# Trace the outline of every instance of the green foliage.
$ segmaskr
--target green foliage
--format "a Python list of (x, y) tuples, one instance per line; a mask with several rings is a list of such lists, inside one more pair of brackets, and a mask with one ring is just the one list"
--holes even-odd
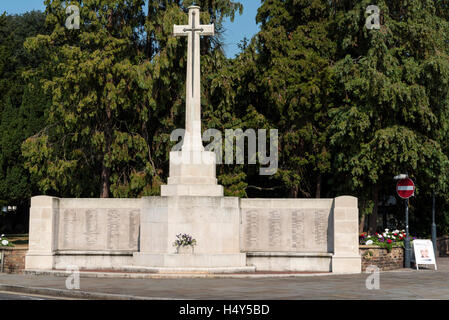
[[(448, 192), (449, 152), (449, 56), (447, 1), (392, 1), (262, 0), (256, 20), (262, 26), (256, 37), (241, 42), (241, 52), (231, 60), (225, 57), (222, 50), (223, 20), (242, 12), (241, 3), (229, 0), (151, 0), (145, 13), (143, 0), (97, 0), (67, 1), (80, 7), (81, 30), (66, 30), (65, 0), (46, 0), (45, 27), (42, 15), (35, 13), (23, 18), (0, 15), (0, 134), (0, 204), (39, 193), (76, 197), (135, 197), (158, 194), (167, 177), (169, 153), (174, 143), (170, 141), (170, 133), (185, 124), (185, 77), (187, 40), (172, 36), (173, 24), (187, 24), (187, 7), (194, 3), (201, 6), (201, 23), (215, 23), (216, 36), (201, 38), (203, 129), (278, 129), (279, 133), (279, 170), (273, 177), (259, 176), (258, 165), (220, 165), (217, 169), (218, 180), (228, 196), (248, 197), (334, 197), (345, 194), (357, 195), (361, 214), (371, 218), (371, 230), (375, 230), (379, 202), (395, 192), (392, 177), (400, 173), (408, 173), (417, 183), (416, 201), (411, 200), (411, 223), (421, 227), (428, 223), (429, 197), (435, 191), (442, 211), (438, 215), (440, 232), (449, 229), (449, 200), (442, 195)], [(381, 30), (366, 30), (366, 6), (378, 4), (381, 14)], [(394, 209), (403, 212), (399, 203)]]
[[(31, 53), (45, 47), (46, 70), (49, 76), (43, 78), (44, 88), (53, 97), (45, 129), (28, 139), (23, 145), (23, 154), (26, 159), (25, 165), (37, 179), (41, 190), (46, 193), (55, 192), (60, 195), (115, 197), (132, 197), (157, 194), (160, 186), (167, 175), (168, 157), (171, 145), (169, 139), (171, 130), (183, 126), (186, 42), (172, 37), (173, 24), (185, 23), (187, 16), (183, 11), (193, 2), (185, 1), (181, 7), (178, 1), (150, 1), (148, 15), (145, 19), (143, 8), (144, 1), (71, 1), (80, 6), (81, 30), (65, 30), (64, 25), (65, 19), (64, 0), (46, 0), (47, 22), (53, 30), (51, 35), (31, 38), (24, 44)], [(225, 17), (232, 17), (242, 6), (229, 0), (204, 2), (202, 20), (216, 22), (219, 29)], [(223, 55), (217, 38), (214, 45), (206, 43), (207, 54), (215, 53)]]
[(339, 46), (336, 53), (335, 78), (339, 90), (335, 92), (339, 102), (330, 111), (333, 120), (331, 124), (331, 141), (334, 151), (333, 158), (334, 168), (349, 177), (349, 187), (363, 197), (370, 197), (374, 186), (387, 185), (391, 178), (400, 172), (409, 174), (418, 184), (417, 194), (434, 190), (441, 192), (447, 191), (448, 158), (447, 154), (448, 90), (441, 90), (441, 85), (447, 83), (449, 73), (447, 33), (449, 26), (445, 18), (435, 15), (435, 3), (430, 1), (395, 2), (387, 1), (377, 1), (383, 16), (381, 30), (367, 30), (364, 26), (365, 19), (364, 10), (371, 3), (367, 1), (347, 1), (343, 4), (336, 3), (336, 17), (333, 28), (333, 37)]
[(36, 191), (36, 184), (30, 177), (29, 173), (23, 166), (23, 160), (21, 152), (21, 142), (34, 132), (40, 129), (48, 99), (40, 90), (38, 80), (32, 79), (26, 83), (22, 77), (22, 72), (31, 68), (36, 68), (40, 63), (39, 58), (26, 52), (22, 45), (27, 37), (46, 33), (44, 22), (45, 17), (42, 13), (33, 11), (20, 16), (11, 16), (4, 14), (0, 17), (0, 205), (28, 206), (29, 197)]
[(26, 40), (25, 47), (33, 53), (40, 48), (47, 48), (45, 59), (50, 63), (45, 68), (51, 68), (50, 76), (43, 80), (45, 90), (52, 96), (52, 104), (49, 110), (47, 123), (45, 129), (30, 138), (23, 144), (23, 153), (27, 161), (25, 165), (39, 180), (39, 185), (43, 192), (56, 192), (63, 195), (108, 197), (111, 193), (121, 197), (138, 196), (144, 188), (146, 176), (151, 174), (152, 169), (148, 162), (148, 147), (142, 135), (142, 123), (147, 120), (148, 106), (143, 98), (148, 93), (148, 85), (144, 82), (150, 66), (148, 61), (143, 61), (139, 51), (137, 28), (143, 22), (142, 1), (129, 2), (125, 1), (82, 1), (81, 13), (83, 27), (80, 31), (64, 29), (65, 9), (61, 0), (46, 1), (47, 23), (52, 26), (53, 32), (47, 36), (40, 35)]

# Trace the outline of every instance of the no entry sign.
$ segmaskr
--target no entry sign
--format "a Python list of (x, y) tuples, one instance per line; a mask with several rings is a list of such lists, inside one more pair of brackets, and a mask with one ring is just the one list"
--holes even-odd
[(408, 178), (404, 179), (402, 179), (398, 181), (396, 189), (399, 196), (400, 197), (403, 199), (407, 199), (413, 196), (415, 190), (415, 186), (412, 180)]

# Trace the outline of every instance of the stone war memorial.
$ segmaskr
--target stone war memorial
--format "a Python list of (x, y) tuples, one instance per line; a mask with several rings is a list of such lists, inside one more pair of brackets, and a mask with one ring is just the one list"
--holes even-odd
[[(75, 265), (81, 270), (114, 270), (152, 272), (172, 272), (237, 273), (262, 271), (361, 273), (361, 260), (358, 243), (358, 207), (357, 198), (344, 196), (333, 199), (243, 199), (224, 196), (223, 187), (217, 184), (215, 153), (203, 149), (201, 135), (200, 36), (214, 35), (214, 25), (201, 25), (200, 20), (200, 7), (190, 6), (188, 25), (174, 26), (174, 36), (185, 36), (188, 40), (188, 59), (186, 83), (186, 130), (181, 151), (171, 153), (168, 184), (161, 187), (161, 197), (147, 197), (139, 199), (67, 199), (44, 196), (36, 196), (31, 199), (29, 239), (29, 250), (26, 256), (26, 271), (62, 270)], [(173, 244), (178, 234), (189, 234), (198, 241), (193, 253), (179, 254)]]

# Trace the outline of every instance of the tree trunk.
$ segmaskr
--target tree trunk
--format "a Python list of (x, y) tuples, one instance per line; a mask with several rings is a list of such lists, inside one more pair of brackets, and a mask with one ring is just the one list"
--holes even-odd
[(110, 168), (106, 167), (103, 160), (101, 176), (101, 185), (100, 198), (109, 198), (110, 196), (110, 191), (109, 193), (110, 185), (109, 179), (110, 177)]
[(322, 179), (322, 175), (323, 174), (319, 173), (317, 178), (316, 187), (316, 198), (321, 198), (321, 189)]
[(106, 116), (107, 118), (104, 131), (105, 141), (105, 153), (102, 158), (101, 181), (100, 198), (110, 198), (110, 179), (111, 171), (110, 167), (106, 164), (105, 155), (111, 155), (111, 147), (113, 139), (112, 118), (112, 111), (110, 107), (106, 105)]
[(365, 226), (366, 215), (364, 214), (360, 216), (359, 225), (359, 234), (364, 232), (364, 224)]
[(298, 196), (299, 190), (298, 186), (294, 186), (290, 191), (290, 197), (293, 198), (297, 198)]
[(369, 228), (369, 232), (372, 234), (376, 232), (377, 228), (378, 208), (378, 198), (379, 188), (377, 182), (374, 186), (373, 191), (373, 197), (374, 205), (372, 214), (370, 215)]
[[(154, 38), (154, 33), (152, 32), (147, 32), (146, 48), (146, 52), (148, 59), (149, 57), (150, 62), (154, 55), (154, 48), (153, 44)], [(148, 13), (147, 17), (148, 21), (155, 23), (154, 10), (154, 9), (152, 1), (150, 0), (148, 6)]]

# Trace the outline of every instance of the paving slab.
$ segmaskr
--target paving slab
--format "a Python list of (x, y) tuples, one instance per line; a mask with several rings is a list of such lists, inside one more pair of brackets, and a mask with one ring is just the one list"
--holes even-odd
[[(366, 283), (369, 274), (316, 276), (306, 275), (299, 277), (282, 277), (238, 278), (187, 278), (165, 279), (84, 278), (80, 278), (80, 290), (67, 290), (65, 276), (37, 275), (24, 274), (20, 275), (0, 274), (0, 290), (7, 291), (3, 288), (8, 286), (13, 287), (52, 289), (60, 295), (72, 293), (72, 297), (76, 297), (88, 299), (134, 299), (166, 299), (241, 300), (379, 300), (426, 299), (449, 300), (449, 258), (439, 258), (437, 272), (431, 268), (423, 270), (405, 269), (380, 273), (380, 290), (367, 290)], [(40, 292), (44, 295), (50, 292)]]

